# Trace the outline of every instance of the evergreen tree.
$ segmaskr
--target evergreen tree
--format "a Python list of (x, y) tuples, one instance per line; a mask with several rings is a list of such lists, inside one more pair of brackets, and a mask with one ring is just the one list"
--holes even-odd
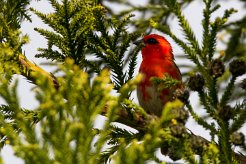
[[(113, 0), (108, 1), (123, 6), (127, 9), (115, 12), (112, 7), (102, 0), (48, 0), (54, 10), (51, 14), (45, 14), (29, 6), (31, 0), (0, 0), (0, 96), (6, 102), (0, 106), (0, 141), (2, 150), (7, 145), (11, 145), (17, 157), (21, 158), (27, 163), (130, 163), (143, 163), (151, 161), (158, 163), (165, 162), (160, 160), (156, 155), (157, 150), (161, 148), (161, 153), (168, 156), (174, 161), (181, 159), (187, 163), (246, 163), (245, 151), (246, 147), (244, 134), (239, 130), (246, 123), (246, 79), (237, 81), (246, 73), (246, 50), (245, 42), (246, 16), (234, 22), (227, 21), (229, 17), (237, 11), (233, 8), (225, 11), (223, 16), (212, 19), (214, 12), (218, 10), (223, 1), (209, 0), (200, 1), (204, 6), (202, 22), (202, 43), (197, 42), (197, 38), (183, 13), (183, 8), (190, 5), (193, 1), (185, 0), (148, 0), (145, 5), (137, 6), (126, 0), (119, 1)], [(141, 79), (141, 75), (134, 77), (138, 53), (141, 47), (133, 47), (132, 43), (143, 34), (151, 33), (153, 29), (170, 36), (182, 49), (185, 55), (179, 56), (189, 59), (195, 64), (191, 66), (183, 65), (187, 71), (183, 73), (188, 90), (178, 92), (178, 99), (165, 105), (162, 116), (158, 118), (147, 114), (143, 108), (133, 102), (130, 97), (137, 84)], [(52, 60), (52, 64), (57, 66), (56, 71), (49, 73), (37, 65), (29, 61), (25, 56), (23, 45), (28, 44), (28, 36), (20, 31), (22, 21), (32, 21), (29, 12), (36, 14), (51, 30), (43, 29), (38, 27), (34, 29), (47, 39), (47, 48), (40, 47), (36, 57)], [(39, 104), (36, 109), (22, 109), (17, 94), (18, 80), (13, 80), (14, 74), (20, 74), (36, 86), (33, 91)], [(188, 117), (192, 117), (198, 124), (210, 132), (211, 140), (206, 140), (185, 127)], [(201, 107), (206, 111), (206, 117), (199, 115), (189, 101), (189, 92), (197, 92)], [(176, 17), (185, 38), (184, 40), (175, 35), (169, 27), (169, 19)], [(97, 130), (94, 125), (98, 114), (106, 117), (103, 127)], [(159, 85), (172, 85), (176, 82), (170, 78), (153, 80)], [(226, 50), (218, 53), (216, 46), (220, 41), (226, 45)], [(224, 31), (229, 39), (219, 39), (217, 35)], [(134, 128), (130, 131), (122, 125)], [(134, 16), (132, 12), (137, 12), (139, 16)], [(234, 148), (240, 148), (238, 153)]]

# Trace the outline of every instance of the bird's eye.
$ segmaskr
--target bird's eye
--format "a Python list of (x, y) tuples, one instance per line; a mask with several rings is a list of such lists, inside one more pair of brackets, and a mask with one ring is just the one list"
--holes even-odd
[(147, 39), (146, 43), (151, 44), (157, 44), (159, 42), (157, 40), (153, 38), (148, 38), (150, 39)]

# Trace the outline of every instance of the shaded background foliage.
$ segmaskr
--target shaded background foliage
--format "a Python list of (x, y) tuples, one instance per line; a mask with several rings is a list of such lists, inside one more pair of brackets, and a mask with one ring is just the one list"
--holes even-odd
[[(236, 9), (228, 9), (222, 16), (211, 21), (211, 16), (219, 7), (221, 1), (203, 0), (205, 6), (202, 19), (203, 33), (202, 43), (198, 44), (198, 40), (181, 11), (193, 1), (180, 1), (162, 0), (146, 1), (146, 5), (139, 6), (127, 1), (92, 1), (64, 0), (60, 2), (53, 0), (48, 0), (55, 12), (47, 14), (41, 13), (37, 9), (29, 8), (30, 1), (25, 0), (17, 1), (8, 1), (2, 0), (0, 13), (0, 55), (1, 79), (0, 94), (6, 103), (0, 107), (1, 117), (1, 146), (8, 144), (12, 146), (17, 156), (21, 158), (27, 163), (37, 162), (42, 163), (94, 163), (108, 162), (112, 160), (116, 163), (142, 163), (148, 161), (162, 162), (156, 155), (156, 150), (161, 147), (161, 152), (174, 160), (182, 159), (188, 163), (235, 163), (245, 160), (243, 155), (233, 152), (234, 147), (241, 147), (241, 153), (245, 153), (245, 145), (244, 134), (237, 131), (244, 125), (246, 118), (245, 89), (245, 81), (236, 81), (237, 77), (245, 74), (245, 16), (241, 19), (234, 22), (228, 22), (229, 16), (234, 13)], [(160, 119), (150, 116), (129, 98), (141, 76), (133, 79), (139, 47), (133, 49), (129, 48), (135, 40), (145, 34), (151, 33), (155, 29), (170, 36), (183, 50), (185, 55), (176, 56), (190, 59), (195, 65), (181, 65), (181, 69), (186, 68), (183, 74), (191, 91), (198, 92), (200, 102), (206, 113), (206, 117), (213, 120), (208, 122), (204, 117), (198, 115), (182, 92), (179, 97), (183, 102), (175, 101), (166, 105)], [(25, 20), (30, 21), (29, 10), (43, 20), (52, 30), (43, 29), (38, 27), (34, 29), (48, 40), (47, 48), (40, 47), (36, 57), (50, 59), (57, 65), (57, 70), (50, 74), (35, 64), (31, 63), (24, 55), (22, 46), (28, 42), (28, 37), (20, 32), (21, 22)], [(16, 90), (18, 82), (11, 82), (14, 74), (21, 74), (36, 85), (34, 92), (39, 103), (38, 107), (33, 110), (21, 108)], [(211, 142), (195, 135), (184, 127), (189, 114), (200, 125), (209, 131), (211, 135)], [(169, 27), (170, 20), (176, 17), (186, 40), (180, 40)], [(106, 115), (107, 119), (101, 129), (94, 128), (94, 122), (98, 114)], [(114, 125), (115, 121), (136, 129), (136, 131), (130, 131)], [(217, 53), (216, 45), (221, 40), (226, 46), (226, 50)], [(109, 2), (123, 7), (121, 11), (114, 11)], [(229, 39), (217, 38), (217, 33), (224, 32)], [(163, 84), (169, 84), (172, 79), (162, 79)], [(199, 154), (199, 161), (195, 158), (194, 154)], [(117, 92), (117, 96), (111, 94), (113, 90)], [(193, 74), (197, 71), (201, 74)], [(181, 107), (185, 104), (185, 110)], [(136, 12), (136, 16), (131, 14)]]

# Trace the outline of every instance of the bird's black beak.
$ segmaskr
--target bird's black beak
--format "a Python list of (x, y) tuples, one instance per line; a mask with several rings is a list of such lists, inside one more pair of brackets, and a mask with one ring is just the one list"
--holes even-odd
[(137, 46), (141, 44), (144, 44), (144, 40), (142, 39), (138, 40), (137, 40), (132, 43), (136, 45), (137, 45)]

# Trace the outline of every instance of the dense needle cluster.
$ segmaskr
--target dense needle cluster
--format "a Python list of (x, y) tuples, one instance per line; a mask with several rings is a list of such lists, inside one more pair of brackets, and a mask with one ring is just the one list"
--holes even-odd
[(230, 71), (233, 77), (234, 75), (235, 77), (243, 75), (246, 71), (246, 65), (244, 61), (242, 60), (234, 60), (230, 63), (229, 68)]
[(204, 79), (201, 74), (196, 74), (192, 76), (191, 76), (188, 81), (188, 85), (191, 90), (196, 91), (200, 91), (202, 90), (205, 83)]

